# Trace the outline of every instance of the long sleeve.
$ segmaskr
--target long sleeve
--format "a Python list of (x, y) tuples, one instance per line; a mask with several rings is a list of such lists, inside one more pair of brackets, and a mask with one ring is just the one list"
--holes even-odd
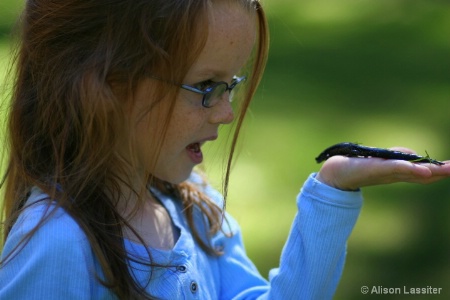
[[(219, 257), (207, 255), (195, 242), (183, 214), (181, 205), (167, 196), (158, 195), (170, 214), (174, 224), (180, 231), (180, 237), (172, 251), (151, 251), (155, 259), (162, 254), (160, 265), (166, 265), (166, 268), (147, 269), (140, 265), (132, 269), (136, 281), (144, 285), (147, 290), (162, 299), (266, 299), (284, 300), (291, 299), (332, 299), (343, 270), (346, 251), (346, 243), (359, 214), (362, 203), (361, 192), (345, 192), (334, 189), (319, 182), (312, 175), (306, 182), (297, 199), (298, 211), (282, 254), (279, 268), (270, 271), (269, 281), (263, 278), (246, 254), (238, 222), (227, 214), (228, 222), (224, 222), (223, 230), (212, 239), (212, 245), (225, 253)], [(102, 277), (102, 271), (85, 235), (76, 222), (62, 210), (58, 208), (8, 262), (0, 266), (0, 299), (115, 299), (114, 295), (96, 280), (96, 275)], [(47, 212), (47, 205), (43, 200), (40, 204), (32, 205), (22, 213), (10, 233), (2, 253), (3, 257), (14, 251), (20, 240), (29, 233)], [(146, 247), (125, 241), (126, 247), (132, 257), (147, 257)], [(204, 191), (220, 205), (221, 195), (209, 187)], [(195, 220), (200, 229), (205, 225), (203, 215), (198, 215)], [(31, 200), (36, 200), (36, 196), (31, 195)]]
[(346, 253), (346, 242), (355, 224), (362, 205), (361, 192), (348, 192), (340, 191), (325, 185), (316, 180), (314, 174), (309, 177), (297, 198), (298, 212), (294, 220), (289, 236), (282, 253), (279, 268), (270, 271), (270, 283), (264, 282), (254, 268), (252, 263), (246, 258), (239, 231), (235, 230), (238, 234), (228, 241), (224, 240), (225, 246), (225, 254), (221, 259), (221, 266), (222, 290), (221, 299), (275, 299), (279, 300), (294, 299), (331, 299), (335, 291), (343, 270)]
[(96, 276), (101, 274), (87, 239), (75, 221), (60, 209), (56, 210), (52, 216), (37, 230), (27, 243), (23, 244), (16, 249), (20, 242), (49, 211), (47, 205), (41, 204), (35, 204), (30, 207), (20, 216), (9, 235), (2, 254), (2, 260), (8, 254), (16, 250), (10, 260), (3, 264), (0, 269), (0, 299), (41, 299), (45, 300), (60, 299), (111, 299), (111, 293), (97, 282)]

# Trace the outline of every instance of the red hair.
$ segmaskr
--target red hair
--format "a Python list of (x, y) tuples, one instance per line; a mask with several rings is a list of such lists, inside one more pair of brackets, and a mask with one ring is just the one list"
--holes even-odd
[[(31, 188), (35, 186), (43, 190), (57, 206), (64, 208), (80, 226), (88, 238), (105, 275), (104, 285), (112, 289), (118, 297), (128, 299), (134, 296), (149, 297), (133, 280), (126, 263), (128, 257), (123, 245), (122, 226), (128, 226), (115, 207), (117, 203), (124, 180), (110, 171), (126, 169), (116, 152), (117, 140), (115, 135), (125, 124), (123, 99), (128, 99), (140, 80), (149, 72), (176, 82), (181, 81), (204, 46), (207, 35), (208, 12), (214, 0), (140, 0), (126, 1), (80, 0), (51, 1), (46, 0), (28, 0), (21, 19), (20, 47), (16, 54), (14, 87), (8, 122), (9, 163), (1, 186), (5, 191), (2, 215), (4, 240), (22, 211)], [(230, 168), (238, 135), (248, 107), (263, 73), (268, 51), (268, 31), (266, 18), (258, 0), (234, 0), (257, 14), (259, 33), (252, 60), (248, 65), (249, 79), (231, 143), (224, 183), (224, 196), (226, 197)], [(218, 255), (208, 242), (200, 239), (193, 222), (193, 207), (199, 207), (208, 220), (211, 234), (221, 229), (222, 211), (192, 183), (170, 184), (150, 177), (152, 185), (182, 201), (187, 219), (197, 241), (208, 254)], [(178, 89), (161, 82), (154, 99), (168, 98), (175, 99)], [(27, 237), (31, 237), (44, 220)], [(1, 264), (15, 256), (11, 254)]]

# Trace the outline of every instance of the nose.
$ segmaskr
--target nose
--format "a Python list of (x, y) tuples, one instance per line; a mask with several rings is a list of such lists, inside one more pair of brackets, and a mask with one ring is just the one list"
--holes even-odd
[(210, 117), (210, 123), (215, 124), (227, 124), (231, 123), (234, 119), (234, 113), (230, 100), (230, 92), (228, 91), (222, 95), (222, 97), (218, 103), (214, 106), (210, 108), (211, 112)]

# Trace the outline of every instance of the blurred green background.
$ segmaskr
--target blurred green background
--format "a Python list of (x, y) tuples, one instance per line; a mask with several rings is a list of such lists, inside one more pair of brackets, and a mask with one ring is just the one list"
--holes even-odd
[[(264, 0), (271, 31), (271, 50), (267, 69), (242, 133), (238, 159), (233, 169), (227, 208), (241, 224), (248, 253), (264, 276), (278, 264), (279, 256), (296, 211), (295, 198), (302, 184), (309, 174), (320, 169), (313, 159), (326, 147), (344, 141), (357, 142), (377, 147), (406, 146), (440, 160), (450, 159), (450, 2), (446, 0), (296, 0)], [(359, 220), (349, 241), (347, 263), (335, 299), (364, 299), (378, 296), (384, 299), (409, 299), (411, 295), (361, 295), (361, 286), (406, 287), (442, 287), (441, 295), (414, 296), (420, 299), (450, 299), (450, 179), (430, 185), (397, 184), (364, 189), (365, 203)], [(4, 73), (8, 52), (9, 34), (21, 1), (13, 0), (0, 0), (0, 76)], [(220, 142), (209, 148), (206, 169), (211, 175), (213, 182), (220, 186), (222, 160), (218, 149), (224, 144)]]

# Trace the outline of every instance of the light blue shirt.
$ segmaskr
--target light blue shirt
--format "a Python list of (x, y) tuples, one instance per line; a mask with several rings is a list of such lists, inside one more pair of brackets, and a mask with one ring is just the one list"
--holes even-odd
[[(362, 203), (361, 193), (340, 191), (320, 183), (313, 174), (309, 177), (297, 198), (298, 211), (282, 253), (279, 268), (271, 270), (268, 281), (262, 277), (246, 255), (239, 226), (233, 218), (226, 213), (229, 225), (224, 221), (224, 231), (233, 233), (231, 239), (220, 232), (211, 240), (214, 246), (224, 250), (224, 255), (217, 257), (207, 256), (195, 242), (183, 214), (180, 203), (154, 190), (156, 195), (167, 210), (180, 233), (179, 237), (173, 249), (169, 251), (151, 249), (152, 262), (165, 266), (149, 268), (136, 263), (130, 263), (130, 269), (135, 279), (153, 295), (162, 299), (281, 299), (332, 299), (342, 273), (346, 252), (346, 242), (358, 217)], [(76, 222), (63, 209), (58, 209), (11, 260), (0, 269), (0, 299), (65, 299), (116, 299), (115, 295), (97, 281), (96, 274), (103, 274), (85, 235)], [(48, 202), (42, 201), (29, 207), (21, 214), (9, 235), (3, 250), (3, 256), (11, 252), (22, 238), (31, 230), (48, 211)], [(141, 245), (125, 240), (125, 249), (133, 256), (148, 261), (146, 249)], [(33, 203), (48, 196), (34, 188), (27, 203)], [(206, 187), (205, 192), (221, 204), (221, 195), (210, 187)], [(197, 211), (196, 224), (201, 227), (203, 222), (201, 214)]]

